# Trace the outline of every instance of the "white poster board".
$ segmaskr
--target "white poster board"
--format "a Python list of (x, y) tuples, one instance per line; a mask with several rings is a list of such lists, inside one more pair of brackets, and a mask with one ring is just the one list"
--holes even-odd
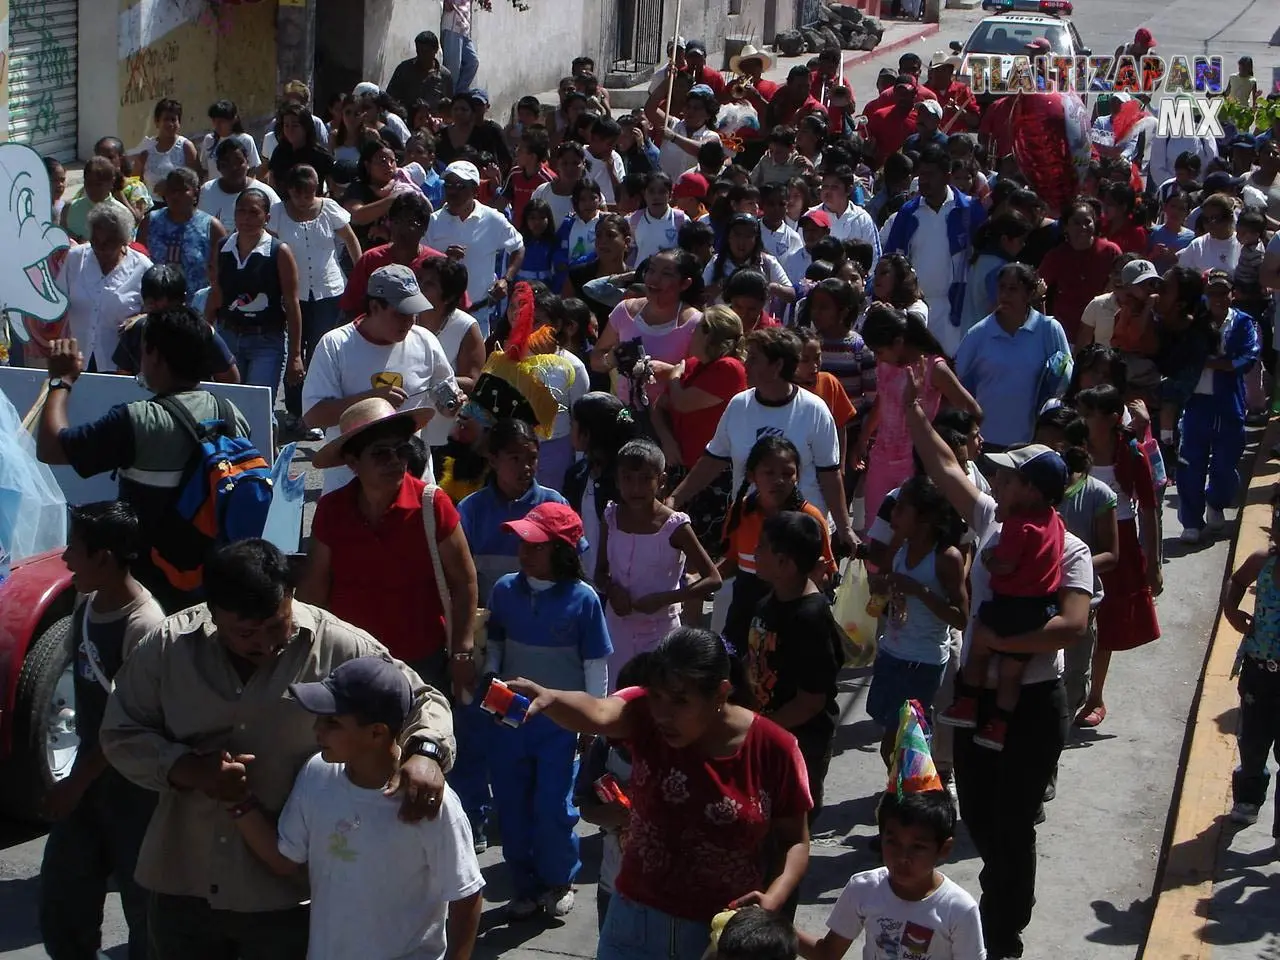
[[(149, 398), (151, 394), (141, 388), (133, 377), (111, 374), (81, 374), (69, 395), (68, 420), (72, 426), (93, 422), (115, 405)], [(226, 398), (236, 405), (250, 426), (252, 440), (269, 464), (274, 461), (274, 446), (272, 441), (273, 407), (272, 391), (265, 387), (214, 383), (206, 383), (201, 386), (217, 396)], [(69, 466), (52, 466), (53, 473), (69, 505), (115, 499), (117, 495), (117, 483), (110, 472), (83, 479)], [(48, 376), (46, 371), (32, 368), (0, 367), (0, 389), (24, 418), (35, 402)]]

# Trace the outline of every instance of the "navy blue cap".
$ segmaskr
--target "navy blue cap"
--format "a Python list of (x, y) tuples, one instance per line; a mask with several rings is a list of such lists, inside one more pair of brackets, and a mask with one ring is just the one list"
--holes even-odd
[(324, 681), (290, 684), (289, 691), (302, 707), (310, 713), (324, 716), (355, 714), (370, 722), (384, 722), (393, 733), (399, 733), (412, 707), (413, 697), (410, 681), (397, 664), (388, 655), (371, 655), (346, 661), (333, 670)]
[(1254, 137), (1246, 134), (1241, 134), (1234, 137), (1228, 144), (1228, 149), (1234, 149), (1241, 148), (1251, 150), (1256, 150), (1256, 141)]
[(684, 48), (686, 52), (703, 56), (707, 56), (707, 49), (704, 41), (697, 39), (691, 39), (686, 43)]
[(480, 102), (488, 106), (492, 103), (486, 90), (482, 88), (473, 88), (466, 93), (470, 100)]

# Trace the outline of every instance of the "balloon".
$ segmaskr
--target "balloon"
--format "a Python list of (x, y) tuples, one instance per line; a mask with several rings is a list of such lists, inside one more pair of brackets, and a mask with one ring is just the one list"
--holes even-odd
[(1037, 95), (1018, 95), (1012, 109), (1013, 151), (1024, 176), (1054, 214), (1061, 210), (1077, 193), (1084, 165), (1088, 164), (1089, 148), (1088, 128), (1083, 106), (1075, 95), (1054, 92)]

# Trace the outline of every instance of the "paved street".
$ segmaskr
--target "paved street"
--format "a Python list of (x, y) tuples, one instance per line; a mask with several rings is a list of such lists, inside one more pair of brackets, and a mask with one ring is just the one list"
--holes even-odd
[[(1128, 960), (1135, 957), (1152, 913), (1152, 891), (1187, 722), (1214, 615), (1228, 550), (1225, 537), (1188, 555), (1178, 543), (1173, 497), (1164, 511), (1167, 543), (1166, 591), (1158, 606), (1164, 637), (1152, 646), (1116, 656), (1108, 683), (1109, 719), (1094, 732), (1075, 735), (1062, 760), (1057, 799), (1047, 807), (1047, 822), (1040, 830), (1038, 904), (1027, 937), (1028, 957), (1055, 957), (1064, 960)], [(1276, 0), (1176, 0), (1079, 0), (1074, 18), (1085, 41), (1101, 54), (1130, 39), (1136, 26), (1147, 25), (1159, 41), (1159, 54), (1221, 54), (1230, 73), (1239, 55), (1252, 54), (1264, 90), (1280, 75), (1280, 21)], [(827, 784), (828, 807), (816, 825), (812, 865), (803, 887), (798, 925), (819, 932), (826, 913), (851, 873), (876, 865), (865, 843), (874, 832), (872, 812), (885, 775), (876, 750), (879, 732), (863, 713), (867, 677), (851, 674), (842, 683), (843, 719)], [(600, 845), (591, 828), (585, 828), (578, 907), (562, 925), (506, 925), (502, 915), (507, 889), (498, 849), (481, 858), (489, 885), (479, 956), (486, 957), (595, 956), (594, 880)], [(1265, 875), (1267, 829), (1262, 825), (1235, 836), (1226, 863), (1230, 873), (1217, 894), (1224, 903), (1245, 901), (1251, 908), (1231, 914), (1241, 920), (1211, 927), (1212, 943), (1233, 945), (1214, 956), (1277, 957), (1276, 918), (1280, 912), (1274, 873)], [(16, 825), (0, 823), (0, 960), (42, 957), (34, 908), (43, 839)], [(953, 39), (963, 40), (982, 12), (944, 11), (941, 31), (910, 47), (926, 59)], [(976, 895), (978, 863), (962, 830), (946, 873)], [(859, 102), (866, 101), (879, 68), (896, 62), (900, 49), (852, 68), (851, 77)], [(111, 896), (105, 924), (106, 944), (118, 959), (124, 931), (117, 898)]]

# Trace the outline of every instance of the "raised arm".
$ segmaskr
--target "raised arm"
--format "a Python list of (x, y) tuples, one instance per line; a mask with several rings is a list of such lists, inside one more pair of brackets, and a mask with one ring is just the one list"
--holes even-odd
[(951, 449), (933, 428), (919, 399), (916, 372), (908, 367), (903, 397), (908, 426), (913, 444), (928, 474), (963, 519), (971, 518), (982, 494), (973, 484)]

